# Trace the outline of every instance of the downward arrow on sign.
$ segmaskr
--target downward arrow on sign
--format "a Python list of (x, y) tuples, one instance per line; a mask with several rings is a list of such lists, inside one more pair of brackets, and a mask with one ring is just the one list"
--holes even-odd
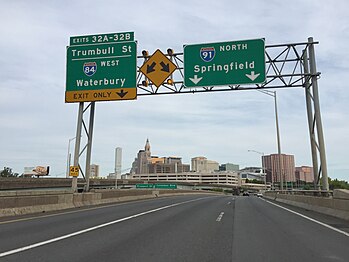
[(154, 66), (155, 68), (156, 63), (154, 61), (151, 65), (147, 65), (147, 74), (155, 71)]
[(199, 79), (197, 75), (194, 75), (194, 78), (189, 78), (194, 84), (198, 84), (202, 79), (204, 77), (199, 77)]
[(165, 64), (166, 63), (162, 62), (160, 64), (162, 68), (161, 67), (161, 71), (168, 72), (170, 71), (169, 67), (169, 63)]
[(261, 73), (255, 74), (255, 72), (253, 71), (251, 71), (251, 74), (245, 74), (250, 80), (254, 81), (260, 74)]
[(122, 92), (117, 92), (118, 95), (122, 98), (129, 92), (124, 92), (123, 88), (121, 91)]

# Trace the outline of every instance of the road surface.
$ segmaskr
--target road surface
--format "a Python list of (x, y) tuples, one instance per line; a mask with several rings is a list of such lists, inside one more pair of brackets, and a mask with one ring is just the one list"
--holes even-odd
[(169, 262), (194, 261), (266, 261), (270, 262), (277, 261), (349, 261), (349, 223), (344, 221), (306, 211), (285, 208), (255, 196), (230, 196), (192, 195), (160, 198), (82, 209), (70, 210), (65, 212), (3, 219), (0, 220), (0, 261), (60, 261), (136, 261), (149, 262), (164, 261)]

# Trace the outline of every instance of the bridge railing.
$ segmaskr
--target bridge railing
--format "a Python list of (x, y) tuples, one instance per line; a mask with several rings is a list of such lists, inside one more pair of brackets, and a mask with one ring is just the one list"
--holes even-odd
[(337, 217), (342, 219), (349, 220), (349, 190), (340, 189), (336, 189), (332, 191), (303, 190), (285, 191), (267, 191), (263, 194), (265, 198), (286, 204), (303, 208), (317, 212)]

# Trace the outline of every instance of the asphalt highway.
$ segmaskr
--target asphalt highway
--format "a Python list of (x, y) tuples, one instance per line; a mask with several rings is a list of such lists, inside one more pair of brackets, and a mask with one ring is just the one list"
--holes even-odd
[(349, 223), (326, 216), (282, 206), (254, 196), (245, 197), (241, 196), (192, 195), (161, 198), (67, 211), (59, 213), (50, 213), (33, 216), (10, 218), (0, 220), (0, 261), (60, 261), (136, 261), (149, 262), (164, 261), (169, 262), (194, 261), (266, 261), (270, 262), (277, 261), (349, 261)]

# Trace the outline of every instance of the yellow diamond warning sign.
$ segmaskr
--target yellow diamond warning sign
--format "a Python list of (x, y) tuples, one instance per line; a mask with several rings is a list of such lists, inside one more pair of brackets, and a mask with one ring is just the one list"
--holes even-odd
[(139, 70), (157, 87), (159, 87), (175, 70), (177, 68), (175, 64), (170, 60), (158, 49), (154, 53), (142, 66)]

